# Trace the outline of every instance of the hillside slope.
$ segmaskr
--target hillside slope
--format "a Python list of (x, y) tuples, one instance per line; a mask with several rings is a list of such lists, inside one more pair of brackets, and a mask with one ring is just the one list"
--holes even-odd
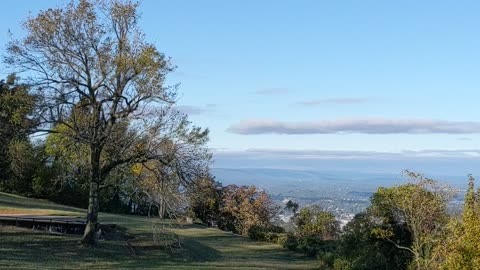
[[(6, 226), (0, 227), (0, 269), (18, 269), (219, 269), (223, 268), (236, 269), (317, 269), (321, 268), (321, 262), (307, 258), (282, 248), (274, 244), (254, 241), (212, 228), (195, 225), (182, 226), (175, 224), (159, 223), (154, 219), (135, 216), (106, 214), (102, 213), (99, 221), (106, 223), (114, 223), (120, 226), (122, 233), (115, 234), (107, 240), (102, 240), (97, 247), (93, 249), (85, 248), (79, 244), (80, 236), (72, 235), (55, 235), (44, 232)], [(42, 214), (57, 215), (84, 216), (85, 210), (56, 204), (43, 200), (37, 200), (4, 193), (0, 193), (0, 214)], [(182, 248), (171, 251), (155, 241), (153, 232), (160, 230), (174, 232), (183, 239)]]

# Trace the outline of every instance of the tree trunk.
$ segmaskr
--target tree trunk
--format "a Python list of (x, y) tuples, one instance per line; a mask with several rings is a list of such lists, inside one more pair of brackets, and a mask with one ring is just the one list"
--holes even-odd
[(160, 198), (159, 206), (158, 211), (160, 220), (164, 220), (163, 219), (165, 215), (166, 210), (165, 207), (165, 203), (163, 198)]
[(148, 210), (148, 218), (152, 217), (151, 216), (151, 214), (152, 202), (150, 202)]
[(128, 214), (132, 214), (132, 198), (129, 199), (128, 208)]
[(87, 216), (87, 222), (86, 226), (82, 240), (82, 243), (86, 245), (95, 245), (97, 241), (98, 218), (99, 204), (99, 185), (101, 181), (100, 161), (100, 157), (101, 149), (93, 147), (91, 149), (91, 174), (89, 196), (89, 200)]

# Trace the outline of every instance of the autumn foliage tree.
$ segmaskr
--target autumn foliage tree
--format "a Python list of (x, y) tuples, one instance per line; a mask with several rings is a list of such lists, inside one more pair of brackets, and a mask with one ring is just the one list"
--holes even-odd
[(222, 199), (220, 207), (220, 212), (219, 227), (223, 229), (232, 231), (244, 235), (248, 235), (249, 229), (254, 226), (267, 227), (271, 225), (272, 219), (278, 210), (278, 208), (265, 191), (258, 190), (255, 186), (242, 186), (230, 185), (223, 188), (222, 193)]
[[(37, 112), (42, 124), (37, 131), (58, 133), (85, 147), (88, 152), (88, 170), (89, 198), (87, 224), (82, 242), (86, 244), (95, 244), (98, 224), (99, 193), (108, 175), (118, 167), (128, 163), (139, 163), (154, 159), (171, 168), (182, 181), (187, 181), (196, 172), (203, 170), (208, 155), (202, 147), (207, 137), (207, 132), (198, 128), (191, 128), (184, 115), (174, 112), (171, 105), (175, 102), (175, 86), (165, 86), (166, 75), (175, 69), (168, 58), (157, 50), (155, 46), (147, 42), (139, 26), (138, 4), (120, 0), (100, 1), (81, 0), (72, 2), (63, 7), (45, 10), (27, 19), (24, 25), (26, 37), (8, 43), (6, 62), (19, 72), (23, 72), (33, 92), (42, 98)], [(160, 146), (166, 141), (174, 142), (173, 152), (165, 153)], [(120, 151), (108, 152), (108, 145), (115, 145)]]

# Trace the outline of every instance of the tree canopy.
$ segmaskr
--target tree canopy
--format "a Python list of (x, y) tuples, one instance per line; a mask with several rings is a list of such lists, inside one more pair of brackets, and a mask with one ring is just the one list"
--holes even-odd
[(30, 134), (35, 126), (36, 122), (33, 116), (37, 100), (36, 96), (29, 93), (27, 85), (19, 83), (15, 74), (11, 74), (6, 80), (0, 80), (0, 157), (0, 187), (4, 190), (16, 192), (23, 194), (29, 194), (31, 187), (26, 181), (27, 178), (32, 176), (33, 165), (31, 164), (34, 158), (33, 147), (29, 141), (28, 135)]
[[(175, 111), (172, 107), (176, 100), (176, 85), (169, 86), (165, 84), (166, 77), (175, 67), (165, 55), (159, 52), (153, 44), (147, 42), (139, 26), (138, 3), (117, 0), (105, 1), (80, 0), (71, 2), (63, 7), (45, 10), (27, 19), (24, 25), (26, 36), (8, 43), (6, 62), (23, 74), (33, 93), (41, 98), (38, 108), (39, 124), (36, 132), (58, 133), (85, 148), (88, 155), (89, 203), (87, 221), (83, 242), (89, 244), (95, 243), (95, 232), (98, 224), (99, 192), (108, 175), (118, 167), (130, 163), (142, 163), (153, 159), (169, 167), (183, 182), (188, 181), (195, 174), (201, 174), (208, 164), (209, 154), (204, 146), (208, 136), (208, 130), (192, 127), (183, 114)], [(162, 147), (169, 143), (171, 147)]]

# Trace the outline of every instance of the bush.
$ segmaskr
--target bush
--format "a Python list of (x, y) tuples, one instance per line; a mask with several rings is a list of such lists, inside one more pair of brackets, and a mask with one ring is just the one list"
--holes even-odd
[[(321, 253), (331, 253), (335, 252), (336, 248), (334, 241), (324, 241), (320, 239), (314, 235), (298, 235), (288, 234), (285, 240), (282, 238), (282, 246), (291, 250), (295, 251), (300, 252), (307, 256), (313, 257)], [(333, 258), (329, 258), (329, 259), (333, 265)]]
[(297, 250), (298, 250), (307, 256), (313, 257), (313, 256), (317, 255), (320, 251), (322, 244), (323, 241), (319, 240), (317, 237), (313, 236), (300, 236), (302, 237), (298, 237), (298, 243)]
[(285, 229), (284, 228), (280, 226), (273, 225), (269, 227), (268, 230), (269, 232), (274, 233), (285, 233)]
[(274, 243), (278, 243), (277, 242), (279, 235), (278, 233), (272, 232), (267, 232), (265, 235), (265, 241)]
[(296, 251), (298, 247), (298, 241), (296, 236), (292, 234), (287, 234), (287, 235), (284, 241), (282, 246), (285, 248)]
[(337, 256), (335, 253), (331, 252), (322, 252), (318, 254), (317, 255), (317, 259), (321, 260), (322, 261), (330, 268), (332, 268), (334, 265), (335, 261), (337, 257)]
[(285, 231), (282, 227), (278, 226), (274, 226), (266, 227), (257, 225), (253, 225), (249, 230), (248, 233), (248, 237), (254, 240), (263, 241), (265, 241), (277, 243), (278, 238), (280, 234), (285, 232)]
[(288, 237), (288, 234), (286, 233), (280, 233), (282, 234), (277, 234), (277, 238), (276, 243), (281, 246), (284, 247)]
[(266, 228), (262, 226), (254, 225), (248, 231), (248, 237), (251, 239), (255, 240), (264, 241), (265, 240), (265, 236), (267, 232), (267, 230)]
[(351, 270), (352, 268), (352, 263), (344, 259), (336, 258), (333, 264), (333, 269), (336, 270)]

